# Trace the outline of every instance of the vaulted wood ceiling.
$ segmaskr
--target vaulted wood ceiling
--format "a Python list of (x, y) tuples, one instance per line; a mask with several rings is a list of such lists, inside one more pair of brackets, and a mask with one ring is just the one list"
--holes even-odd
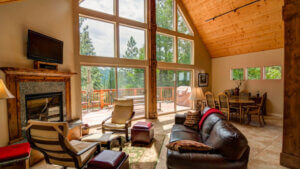
[(207, 23), (206, 20), (223, 13), (254, 1), (255, 0), (182, 0), (183, 3), (189, 14), (207, 49), (212, 57), (219, 57), (235, 55), (272, 49), (283, 48), (284, 44), (282, 13), (283, 0), (263, 0), (218, 18)]

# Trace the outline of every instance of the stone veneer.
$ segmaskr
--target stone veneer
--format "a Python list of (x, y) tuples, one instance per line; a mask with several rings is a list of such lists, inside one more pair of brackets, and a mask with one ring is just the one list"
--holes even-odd
[(19, 85), (20, 103), (21, 121), (22, 131), (22, 135), (24, 134), (24, 130), (23, 130), (26, 126), (26, 111), (25, 100), (25, 96), (31, 94), (38, 94), (60, 92), (64, 93), (63, 94), (63, 110), (64, 122), (66, 119), (66, 108), (65, 89), (65, 82), (20, 82)]

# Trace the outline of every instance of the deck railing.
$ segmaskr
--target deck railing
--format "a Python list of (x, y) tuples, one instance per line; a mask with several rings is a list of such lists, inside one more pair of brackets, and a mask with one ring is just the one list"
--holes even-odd
[[(145, 89), (143, 88), (130, 88), (126, 89), (107, 89), (95, 90), (88, 95), (86, 91), (81, 91), (82, 107), (84, 109), (86, 109), (88, 105), (89, 108), (100, 107), (101, 109), (109, 105), (112, 105), (113, 101), (113, 99), (117, 97), (132, 96), (144, 96), (145, 94)], [(174, 101), (175, 92), (175, 88), (173, 87), (158, 87), (157, 90), (157, 97), (158, 101)], [(135, 103), (142, 101), (140, 100), (134, 100)]]

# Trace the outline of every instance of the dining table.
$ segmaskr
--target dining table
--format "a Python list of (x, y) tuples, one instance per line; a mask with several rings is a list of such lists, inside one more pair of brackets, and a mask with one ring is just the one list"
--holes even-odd
[[(244, 115), (243, 108), (243, 106), (254, 104), (255, 104), (255, 101), (247, 97), (246, 99), (246, 97), (232, 96), (229, 98), (229, 104), (234, 105), (232, 104), (237, 105), (239, 106), (240, 114), (240, 122), (242, 123)], [(215, 100), (217, 104), (215, 105), (218, 105), (219, 101), (218, 102), (219, 98), (217, 97), (216, 96)]]

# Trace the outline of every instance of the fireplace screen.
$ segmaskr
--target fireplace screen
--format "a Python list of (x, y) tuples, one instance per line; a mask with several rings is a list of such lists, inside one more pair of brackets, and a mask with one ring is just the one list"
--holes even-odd
[(63, 121), (63, 109), (62, 92), (57, 92), (59, 93), (36, 94), (32, 95), (27, 95), (25, 96), (26, 110), (26, 120), (34, 120), (47, 121), (52, 122)]

